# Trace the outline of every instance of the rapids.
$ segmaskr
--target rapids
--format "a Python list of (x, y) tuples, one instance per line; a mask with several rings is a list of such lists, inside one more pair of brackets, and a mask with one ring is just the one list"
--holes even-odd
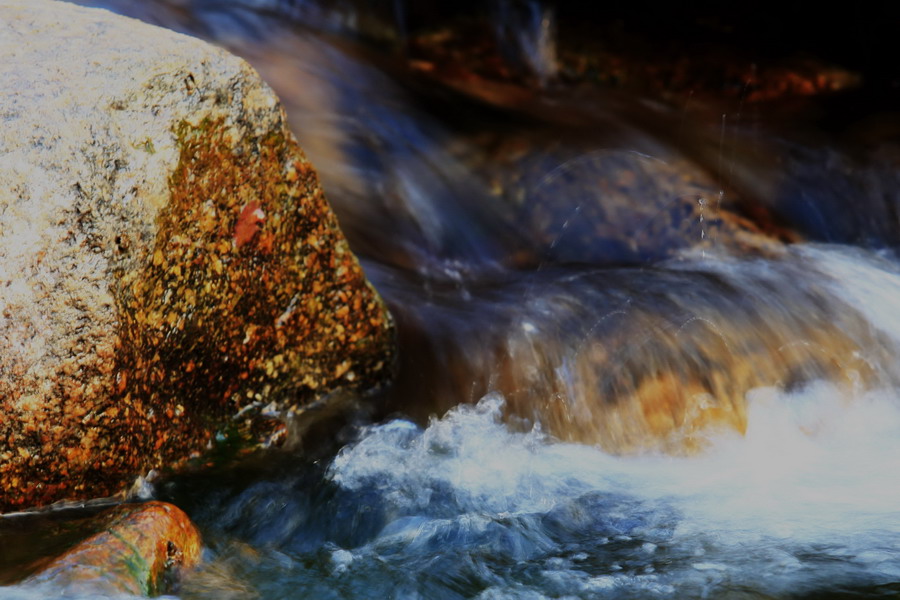
[[(597, 74), (590, 42), (573, 54), (563, 41), (580, 33), (562, 2), (496, 0), (480, 18), (491, 26), (471, 33), (469, 16), (397, 2), (300, 2), (273, 0), (100, 0), (88, 2), (217, 42), (250, 61), (283, 99), (295, 133), (315, 166), (351, 245), (397, 319), (401, 355), (394, 387), (375, 399), (335, 398), (330, 407), (295, 418), (288, 444), (236, 464), (163, 480), (149, 493), (182, 507), (201, 528), (206, 545), (204, 564), (177, 590), (177, 598), (409, 598), (436, 599), (649, 598), (819, 598), (894, 597), (900, 593), (900, 284), (896, 119), (889, 114), (856, 116), (861, 125), (846, 128), (846, 103), (880, 97), (881, 88), (810, 99), (784, 90), (858, 85), (857, 73), (805, 62), (785, 80), (741, 82), (737, 96), (709, 91), (714, 59), (681, 78), (659, 93), (658, 71), (640, 64), (648, 40), (629, 39), (613, 18), (598, 26), (612, 41), (598, 55), (620, 75)], [(0, 587), (0, 598), (44, 598), (56, 590)], [(3, 582), (15, 582), (15, 558), (0, 561)], [(758, 48), (761, 71), (778, 62)], [(733, 47), (723, 60), (742, 61)]]

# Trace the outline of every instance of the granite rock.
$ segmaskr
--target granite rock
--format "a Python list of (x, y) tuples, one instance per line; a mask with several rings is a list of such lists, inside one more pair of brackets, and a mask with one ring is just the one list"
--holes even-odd
[(216, 432), (238, 429), (250, 436), (254, 414), (297, 410), (334, 389), (368, 389), (387, 378), (394, 348), (391, 318), (350, 251), (318, 183), (317, 175), (286, 126), (282, 107), (273, 92), (244, 61), (198, 40), (105, 12), (48, 0), (0, 0), (0, 227), (0, 511), (118, 493), (148, 470), (176, 466), (206, 449)]

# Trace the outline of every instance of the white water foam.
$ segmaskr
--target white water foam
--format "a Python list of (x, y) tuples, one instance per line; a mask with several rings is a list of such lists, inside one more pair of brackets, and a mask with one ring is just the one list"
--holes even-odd
[[(540, 565), (540, 574), (504, 581), (483, 591), (481, 598), (525, 598), (564, 595), (595, 597), (648, 594), (681, 597), (743, 588), (766, 594), (805, 593), (836, 585), (876, 586), (900, 582), (900, 406), (893, 391), (875, 392), (850, 400), (831, 384), (819, 383), (792, 394), (761, 388), (750, 393), (749, 429), (744, 437), (721, 437), (704, 456), (685, 458), (657, 456), (613, 457), (591, 447), (556, 442), (538, 432), (512, 433), (498, 421), (503, 399), (493, 394), (473, 407), (460, 407), (421, 431), (403, 420), (372, 428), (359, 443), (339, 454), (330, 471), (332, 479), (348, 489), (376, 483), (384, 498), (398, 515), (368, 547), (353, 550), (355, 556), (370, 557), (390, 551), (420, 555), (439, 541), (462, 545), (477, 554), (486, 542), (494, 552), (507, 552), (510, 560)], [(516, 523), (523, 541), (487, 542), (493, 523)], [(596, 535), (596, 539), (581, 539), (577, 528)], [(560, 527), (575, 542), (560, 541)], [(597, 550), (616, 547), (598, 560)]]
[[(702, 597), (722, 595), (812, 597), (834, 591), (865, 595), (895, 593), (900, 587), (900, 397), (896, 389), (853, 391), (821, 380), (791, 393), (773, 388), (758, 388), (748, 393), (748, 429), (745, 435), (720, 434), (703, 455), (686, 458), (665, 456), (615, 457), (592, 447), (557, 442), (538, 431), (514, 433), (499, 421), (504, 399), (492, 394), (475, 406), (461, 406), (422, 430), (403, 420), (371, 428), (359, 443), (340, 452), (330, 470), (330, 478), (346, 489), (376, 488), (386, 504), (389, 523), (371, 543), (351, 551), (356, 558), (419, 557), (437, 547), (460, 556), (491, 556), (482, 566), (480, 599), (567, 597)], [(900, 273), (892, 263), (853, 249), (807, 246), (795, 252), (824, 275), (822, 285), (860, 312), (882, 333), (900, 344)], [(517, 564), (499, 577), (490, 560)]]
[(800, 255), (816, 263), (821, 270), (835, 279), (829, 284), (835, 294), (862, 312), (874, 326), (900, 342), (900, 270), (895, 262), (885, 257), (857, 248), (814, 245), (798, 246)]

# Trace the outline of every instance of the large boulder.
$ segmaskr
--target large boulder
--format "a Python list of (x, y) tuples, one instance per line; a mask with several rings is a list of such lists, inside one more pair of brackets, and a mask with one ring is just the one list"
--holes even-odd
[(310, 165), (287, 127), (279, 100), (244, 61), (200, 41), (102, 11), (49, 0), (0, 0), (0, 289), (0, 510), (113, 494), (150, 469), (173, 466), (204, 450), (217, 431), (250, 429), (248, 419), (257, 413), (295, 410), (336, 388), (367, 388), (385, 380), (393, 348), (391, 319), (347, 246)]

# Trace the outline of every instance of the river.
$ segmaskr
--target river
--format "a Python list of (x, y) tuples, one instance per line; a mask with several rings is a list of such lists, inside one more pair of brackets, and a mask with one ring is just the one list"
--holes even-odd
[[(858, 71), (811, 60), (784, 63), (761, 46), (749, 49), (757, 82), (724, 68), (744, 62), (737, 50), (679, 72), (679, 60), (655, 54), (652, 69), (640, 57), (668, 46), (635, 41), (615, 19), (596, 30), (628, 41), (574, 51), (562, 41), (583, 31), (564, 18), (566, 3), (495, 1), (486, 13), (417, 8), (406, 3), (159, 0), (92, 2), (222, 44), (250, 61), (283, 99), (297, 137), (313, 163), (352, 246), (397, 319), (401, 353), (396, 384), (376, 399), (339, 398), (310, 428), (297, 423), (287, 445), (239, 464), (161, 481), (153, 494), (184, 508), (201, 529), (206, 543), (203, 565), (177, 590), (177, 598), (515, 599), (674, 598), (760, 599), (897, 597), (900, 592), (900, 279), (896, 123), (878, 80), (860, 85)], [(54, 593), (12, 586), (0, 597), (35, 598)], [(716, 68), (740, 82), (733, 92), (722, 91)]]

